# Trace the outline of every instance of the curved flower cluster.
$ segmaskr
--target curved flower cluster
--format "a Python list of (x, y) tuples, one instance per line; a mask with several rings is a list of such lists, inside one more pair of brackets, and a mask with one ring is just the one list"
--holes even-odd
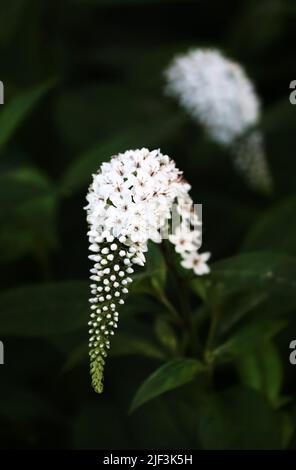
[(196, 274), (206, 274), (209, 270), (206, 263), (210, 254), (199, 255), (198, 250), (200, 243), (200, 222), (197, 215), (193, 212), (192, 201), (189, 195), (190, 186), (184, 179), (172, 160), (158, 150), (150, 151), (144, 148), (140, 150), (131, 150), (113, 157), (109, 163), (103, 163), (98, 173), (94, 175), (87, 197), (87, 219), (89, 226), (90, 258), (94, 263), (91, 273), (91, 297), (90, 348), (91, 370), (93, 385), (96, 391), (101, 392), (103, 388), (103, 370), (105, 358), (110, 345), (110, 338), (114, 333), (118, 319), (118, 307), (124, 303), (124, 297), (128, 292), (128, 285), (131, 281), (130, 276), (133, 272), (133, 264), (144, 266), (148, 240), (160, 243), (165, 234), (172, 217), (172, 206), (179, 216), (178, 223), (173, 232), (168, 237), (175, 246), (176, 250), (181, 255), (183, 267), (193, 269)]
[[(244, 173), (254, 188), (265, 189), (270, 186), (270, 177), (263, 147), (259, 148), (258, 141), (255, 148), (252, 144), (257, 137), (251, 137), (250, 143), (239, 149), (237, 141), (256, 125), (260, 116), (260, 103), (252, 83), (240, 65), (224, 57), (218, 50), (196, 49), (174, 59), (166, 72), (168, 93), (177, 98), (181, 104), (206, 131), (212, 139), (223, 145), (234, 146), (240, 155), (238, 168)], [(254, 167), (258, 167), (260, 171), (259, 175), (254, 174)], [(248, 146), (248, 152), (254, 152), (248, 157), (245, 151)], [(246, 162), (241, 161), (245, 156)]]

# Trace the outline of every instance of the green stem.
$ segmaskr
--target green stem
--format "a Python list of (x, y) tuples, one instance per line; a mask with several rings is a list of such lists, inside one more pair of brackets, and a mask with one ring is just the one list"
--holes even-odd
[(180, 325), (180, 317), (178, 312), (170, 301), (167, 297), (163, 291), (157, 290), (156, 291), (156, 296), (159, 300), (168, 310), (171, 314), (173, 320), (179, 327)]
[(212, 306), (212, 310), (211, 321), (208, 336), (206, 342), (204, 353), (204, 358), (205, 362), (208, 366), (208, 373), (209, 383), (212, 387), (213, 383), (214, 361), (212, 355), (212, 351), (216, 334), (217, 328), (221, 314), (220, 309), (215, 302)]
[(182, 321), (178, 323), (183, 327), (183, 334), (182, 349), (184, 353), (189, 347), (193, 353), (195, 353), (199, 342), (193, 325), (192, 318), (192, 314), (190, 302), (188, 294), (188, 290), (186, 280), (181, 277), (176, 270), (174, 265), (172, 262), (165, 244), (162, 244), (162, 250), (167, 264), (174, 276), (178, 287), (178, 292), (180, 307), (182, 313), (181, 320)]
[(48, 254), (48, 252), (45, 246), (41, 243), (36, 242), (35, 257), (39, 265), (42, 272), (43, 277), (45, 281), (49, 281), (51, 278), (51, 271), (50, 262)]

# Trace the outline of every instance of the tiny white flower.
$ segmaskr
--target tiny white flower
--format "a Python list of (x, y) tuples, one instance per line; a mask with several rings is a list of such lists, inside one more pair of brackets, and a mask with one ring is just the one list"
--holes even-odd
[(189, 269), (193, 269), (194, 273), (197, 275), (202, 275), (210, 273), (210, 269), (207, 263), (207, 262), (210, 257), (210, 253), (207, 252), (202, 254), (195, 253), (193, 252), (194, 253), (189, 253), (184, 255), (184, 259), (181, 261), (181, 265), (185, 268)]
[(183, 226), (179, 226), (175, 231), (175, 233), (169, 236), (170, 242), (174, 244), (176, 252), (182, 254), (186, 252), (191, 252), (196, 250), (196, 244), (199, 238), (200, 232), (196, 231), (194, 232), (184, 228)]

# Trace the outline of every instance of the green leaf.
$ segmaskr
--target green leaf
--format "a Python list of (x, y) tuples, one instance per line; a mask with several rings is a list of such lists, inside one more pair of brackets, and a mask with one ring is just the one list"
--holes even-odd
[(55, 111), (54, 116), (57, 129), (61, 138), (70, 149), (82, 150), (85, 148), (89, 148), (97, 143), (100, 139), (104, 142), (121, 133), (122, 126), (124, 122), (124, 129), (130, 128), (131, 129), (140, 122), (148, 122), (155, 115), (159, 116), (164, 110), (164, 104), (150, 94), (143, 93), (143, 90), (139, 91), (133, 86), (127, 84), (123, 87), (115, 82), (99, 82), (95, 84), (89, 84), (72, 89), (65, 89), (58, 97), (55, 104)]
[(0, 294), (0, 329), (2, 335), (29, 336), (46, 336), (65, 333), (72, 331), (86, 325), (88, 320), (88, 283), (80, 281), (61, 281), (63, 282), (28, 286), (9, 290)]
[(206, 279), (202, 277), (194, 279), (190, 282), (190, 286), (192, 290), (202, 301), (206, 302), (206, 301), (208, 297), (209, 291), (211, 287), (211, 283), (209, 279)]
[(157, 316), (155, 324), (155, 329), (156, 335), (160, 343), (169, 351), (174, 353), (177, 349), (178, 342), (176, 334), (173, 328), (169, 322), (168, 323), (167, 319), (161, 316)]
[(273, 250), (287, 254), (296, 255), (296, 216), (296, 198), (294, 196), (274, 207), (259, 217), (258, 221), (251, 230), (247, 236), (243, 244), (243, 250), (246, 251), (265, 250), (269, 251)]
[(154, 243), (149, 243), (148, 250), (146, 268), (146, 273), (151, 279), (153, 287), (158, 291), (162, 291), (164, 289), (166, 280), (166, 264), (162, 253), (158, 245)]
[(276, 335), (280, 331), (287, 325), (287, 321), (271, 318), (254, 318), (253, 320), (244, 325), (236, 331), (232, 333), (229, 339), (225, 342), (217, 347), (213, 352), (213, 356), (219, 360), (232, 360), (246, 354), (250, 354), (258, 348), (260, 344)]
[(134, 355), (141, 355), (152, 358), (157, 359), (164, 359), (164, 355), (162, 351), (158, 348), (156, 344), (146, 338), (138, 336), (137, 337), (127, 333), (121, 332), (113, 338), (110, 353), (111, 356)]
[(224, 294), (235, 292), (246, 289), (254, 288), (263, 290), (271, 295), (275, 292), (280, 292), (287, 295), (295, 296), (296, 278), (296, 258), (272, 252), (257, 252), (240, 255), (217, 262), (212, 265), (212, 279), (221, 284)]
[(280, 416), (272, 409), (261, 395), (250, 389), (234, 388), (218, 394), (208, 394), (199, 401), (198, 426), (198, 433), (204, 449), (209, 450), (255, 450), (280, 449), (282, 446), (282, 436)]
[(50, 89), (54, 85), (55, 81), (51, 80), (41, 85), (36, 86), (27, 91), (20, 94), (14, 98), (7, 102), (2, 106), (2, 111), (0, 115), (0, 149), (3, 148), (16, 130), (41, 99)]
[[(208, 295), (211, 305), (215, 291), (219, 290), (219, 297), (216, 301), (220, 311), (221, 320), (217, 326), (216, 337), (222, 339), (249, 316), (253, 318), (270, 318), (291, 314), (296, 307), (296, 282), (296, 258), (276, 253), (264, 252), (257, 252), (240, 255), (211, 264), (212, 270), (210, 278), (212, 285)], [(208, 312), (210, 306), (206, 306)]]
[(1, 45), (6, 44), (15, 32), (20, 22), (21, 17), (27, 0), (2, 0), (0, 4), (0, 41)]
[(291, 416), (287, 413), (282, 413), (281, 417), (282, 417), (282, 444), (283, 449), (286, 449), (291, 441), (292, 438), (295, 432), (295, 426), (294, 421)]
[(132, 402), (130, 410), (132, 412), (145, 403), (154, 398), (168, 391), (170, 391), (191, 381), (200, 373), (204, 371), (204, 365), (200, 362), (198, 360), (186, 358), (180, 358), (171, 361), (165, 364), (154, 372), (139, 388)]
[(44, 255), (44, 251), (56, 245), (56, 207), (57, 199), (55, 191), (51, 183), (45, 175), (35, 168), (23, 167), (6, 173), (0, 176), (0, 222), (3, 228), (0, 234), (0, 240), (1, 262), (11, 261), (29, 253), (33, 253), (38, 257)]
[(152, 285), (151, 278), (148, 276), (147, 272), (142, 272), (133, 276), (133, 283), (131, 284), (131, 288), (130, 292), (133, 294), (141, 295), (146, 294), (151, 295), (155, 295), (154, 289)]
[(72, 162), (67, 169), (61, 180), (61, 189), (65, 194), (69, 194), (84, 187), (91, 183), (91, 175), (97, 171), (102, 163), (109, 160), (113, 155), (131, 148), (141, 148), (144, 146), (157, 146), (169, 135), (173, 135), (176, 130), (180, 125), (180, 117), (173, 117), (173, 118), (160, 120), (154, 119), (152, 123), (142, 126), (137, 124), (130, 128), (123, 130), (120, 134), (116, 134), (105, 141), (100, 142), (92, 147)]
[(7, 220), (14, 211), (19, 215), (22, 210), (36, 200), (41, 200), (54, 193), (54, 190), (51, 183), (46, 176), (37, 169), (32, 167), (22, 167), (0, 175), (0, 205), (1, 207), (0, 216)]
[[(128, 297), (128, 301), (125, 304), (121, 306), (120, 313), (122, 317), (127, 318), (143, 314), (147, 314), (152, 315), (158, 313), (157, 310), (161, 308), (155, 300), (143, 294), (141, 289), (139, 294), (137, 288), (135, 292), (134, 292), (132, 287)], [(133, 283), (130, 285), (133, 286)]]
[(262, 342), (260, 346), (258, 345), (257, 349), (250, 353), (240, 357), (237, 362), (237, 369), (243, 383), (249, 387), (260, 392), (266, 396), (275, 407), (280, 402), (280, 394), (283, 381), (283, 369), (280, 357), (276, 348), (272, 342), (267, 340)]
[[(285, 315), (293, 314), (296, 307), (296, 282), (296, 261), (294, 257), (268, 252), (256, 252), (258, 253), (243, 254), (212, 264), (211, 280), (214, 288), (219, 286), (220, 294), (219, 306), (221, 318), (217, 328), (217, 337), (222, 338), (249, 317), (256, 318), (261, 318), (265, 317), (269, 319)], [(210, 291), (209, 300), (213, 297)]]
[(265, 306), (270, 300), (269, 294), (267, 292), (258, 290), (252, 288), (245, 291), (240, 291), (223, 299), (221, 306), (223, 321), (218, 324), (217, 331), (218, 336), (223, 337), (235, 328), (248, 317), (252, 317), (257, 318), (256, 314), (261, 312), (261, 316), (263, 316)]
[(158, 245), (154, 243), (150, 242), (148, 247), (148, 251), (146, 255), (146, 263), (145, 265), (146, 269), (143, 273), (143, 270), (139, 273), (133, 276), (133, 282), (131, 286), (131, 294), (147, 294), (154, 297), (162, 303), (164, 299), (162, 295), (165, 285), (167, 272), (166, 271), (166, 264), (162, 253)]

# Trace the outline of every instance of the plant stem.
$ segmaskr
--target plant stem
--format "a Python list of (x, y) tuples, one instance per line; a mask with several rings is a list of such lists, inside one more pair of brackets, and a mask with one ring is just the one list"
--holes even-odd
[(204, 353), (204, 359), (208, 367), (208, 371), (209, 383), (212, 387), (213, 383), (214, 363), (212, 355), (212, 350), (215, 337), (218, 324), (220, 317), (220, 309), (215, 302), (212, 306), (211, 324), (210, 324), (208, 336), (206, 342)]
[(35, 257), (40, 267), (43, 277), (45, 281), (49, 281), (51, 278), (51, 273), (50, 262), (49, 258), (48, 253), (44, 245), (40, 243), (36, 243)]
[(165, 293), (159, 290), (158, 289), (156, 293), (158, 298), (164, 306), (165, 305), (170, 312), (172, 316), (172, 318), (177, 325), (179, 326), (183, 323), (180, 321), (180, 317), (178, 312), (170, 301), (165, 294)]
[(181, 277), (176, 271), (175, 267), (171, 260), (165, 244), (162, 244), (161, 246), (167, 264), (174, 276), (178, 287), (178, 293), (181, 311), (182, 313), (181, 322), (181, 326), (183, 326), (183, 341), (182, 348), (184, 351), (190, 346), (193, 353), (196, 348), (196, 344), (198, 343), (198, 339), (196, 336), (193, 325), (191, 307), (189, 299), (187, 286), (186, 284), (186, 280)]

